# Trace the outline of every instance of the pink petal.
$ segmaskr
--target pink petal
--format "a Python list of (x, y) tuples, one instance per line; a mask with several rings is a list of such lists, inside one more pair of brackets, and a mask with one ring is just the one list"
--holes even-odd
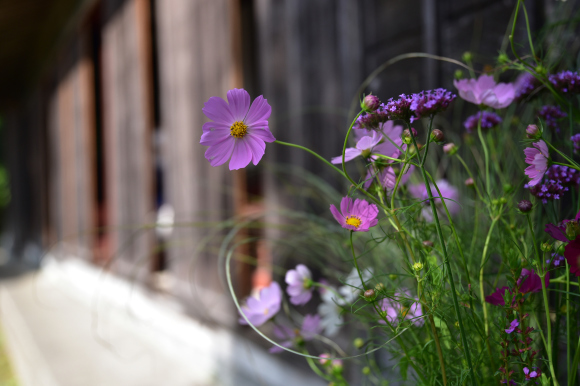
[(229, 170), (235, 170), (246, 167), (252, 159), (252, 153), (246, 144), (244, 140), (240, 139), (236, 139), (231, 159), (229, 165)]
[(352, 199), (349, 197), (343, 197), (341, 201), (340, 208), (341, 206), (341, 211), (344, 217), (348, 216), (351, 212), (352, 204)]
[(345, 223), (345, 220), (344, 216), (342, 216), (338, 210), (335, 206), (336, 205), (331, 204), (330, 206), (330, 210), (334, 217), (337, 222), (342, 225)]
[(253, 124), (258, 121), (265, 121), (270, 117), (271, 113), (271, 107), (263, 96), (258, 96), (253, 102), (251, 106), (245, 119), (246, 124), (249, 126)]
[(311, 273), (309, 269), (304, 265), (303, 264), (299, 264), (298, 266), (297, 264), (296, 270), (303, 279), (306, 278), (311, 278)]
[(211, 146), (225, 140), (226, 138), (231, 137), (230, 130), (228, 129), (217, 129), (209, 131), (203, 133), (200, 142), (201, 145), (207, 146)]
[(493, 90), (497, 98), (498, 102), (496, 106), (490, 106), (496, 108), (505, 108), (511, 104), (515, 97), (515, 90), (513, 84), (509, 83), (499, 83)]
[(230, 129), (232, 125), (216, 122), (211, 121), (203, 124), (202, 129), (203, 132), (211, 131), (213, 129)]
[(248, 135), (251, 135), (260, 138), (262, 141), (270, 143), (275, 141), (276, 139), (275, 138), (269, 130), (268, 128), (257, 128), (250, 126), (248, 128)]
[(252, 162), (256, 166), (263, 156), (265, 152), (265, 143), (260, 138), (250, 135), (246, 135), (243, 139), (250, 150), (252, 154)]
[(227, 92), (227, 97), (231, 111), (236, 122), (237, 121), (243, 121), (248, 111), (250, 103), (250, 97), (247, 91), (243, 89), (232, 89)]
[(235, 141), (234, 137), (229, 136), (221, 142), (215, 144), (211, 146), (206, 150), (205, 154), (205, 158), (210, 161), (211, 166), (218, 166), (224, 163), (229, 159), (232, 154), (234, 147)]
[[(347, 148), (345, 151), (345, 162), (347, 162), (357, 157), (362, 154), (362, 151), (355, 148)], [(331, 163), (336, 164), (342, 164), (342, 155), (340, 156), (334, 157), (331, 159)]]
[(533, 143), (533, 146), (539, 150), (546, 158), (549, 158), (549, 150), (547, 145), (543, 140), (539, 140), (538, 142)]
[(204, 105), (203, 112), (208, 118), (216, 122), (221, 123), (225, 125), (231, 126), (235, 121), (234, 116), (228, 105), (222, 98), (218, 97), (211, 97)]

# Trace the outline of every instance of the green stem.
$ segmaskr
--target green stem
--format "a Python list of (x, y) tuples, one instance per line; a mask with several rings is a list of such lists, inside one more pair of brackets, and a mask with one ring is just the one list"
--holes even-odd
[(482, 197), (478, 187), (477, 184), (476, 180), (474, 179), (473, 175), (470, 170), (468, 166), (461, 156), (458, 154), (455, 155), (455, 156), (462, 164), (470, 177), (474, 182), (474, 187), (479, 198), (479, 199), (483, 201), (483, 197)]
[[(580, 337), (579, 337), (577, 346), (573, 361), (572, 362), (571, 370), (570, 379), (569, 385), (574, 385), (575, 381), (578, 365), (580, 361)], [(579, 287), (580, 285), (580, 279), (579, 277), (578, 281)]]
[(321, 371), (316, 364), (315, 364), (313, 359), (309, 356), (308, 357), (309, 354), (307, 350), (302, 350), (303, 354), (304, 354), (308, 364), (313, 371), (319, 376), (324, 379), (330, 382), (334, 381), (333, 380), (330, 376)]
[[(466, 334), (463, 323), (456, 292), (455, 285), (443, 234), (440, 225), (437, 211), (424, 165), (424, 160), (428, 153), (424, 152), (422, 159), (419, 153), (420, 163), (420, 169), (428, 195), (431, 208), (435, 223), (438, 236), (444, 256), (444, 263), (448, 273), (454, 307), (460, 330), (463, 347), (467, 362), (472, 385), (476, 385), (476, 380), (472, 365), (470, 352)], [(415, 137), (411, 132), (411, 138), (418, 153), (418, 147)], [(431, 116), (430, 121), (428, 139), (432, 125), (433, 117)], [(408, 128), (412, 132), (410, 124), (406, 123)]]
[(564, 259), (565, 262), (566, 276), (566, 321), (567, 357), (567, 367), (568, 381), (568, 385), (572, 385), (571, 378), (570, 380), (571, 372), (571, 312), (569, 295), (570, 289), (570, 284), (569, 267), (566, 259)]
[[(568, 157), (556, 148), (550, 143), (548, 141), (544, 140), (545, 143), (553, 150), (569, 162), (575, 166), (568, 165), (564, 164), (563, 165), (571, 167), (577, 170), (580, 170), (580, 165), (579, 165), (574, 161)], [(552, 161), (551, 160), (552, 163), (559, 164), (559, 163)]]
[(315, 156), (339, 173), (344, 177), (344, 173), (330, 162), (323, 157), (321, 156), (317, 153), (303, 146), (276, 140), (277, 141), (273, 141), (278, 144), (287, 146), (301, 149)]
[(545, 311), (546, 315), (546, 319), (547, 339), (545, 340), (546, 350), (548, 355), (548, 359), (550, 371), (553, 379), (554, 385), (558, 385), (558, 384), (553, 364), (552, 355), (551, 323), (548, 299), (546, 287), (544, 277), (545, 277), (545, 273), (543, 269), (542, 259), (538, 245), (536, 239), (535, 234), (532, 223), (528, 212), (526, 216), (532, 237), (536, 254), (537, 260), (537, 265), (538, 273), (540, 277), (541, 281), (543, 298)]
[(484, 140), (481, 128), (481, 117), (478, 123), (478, 135), (482, 145), (484, 153), (485, 163), (485, 186), (488, 197), (490, 196), (491, 188), (490, 184), (489, 165), (489, 155), (487, 146), (485, 140)]

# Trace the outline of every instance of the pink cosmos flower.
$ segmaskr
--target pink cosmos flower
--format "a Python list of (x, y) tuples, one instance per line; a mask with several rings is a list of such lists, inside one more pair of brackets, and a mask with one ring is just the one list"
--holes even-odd
[[(393, 324), (397, 324), (405, 319), (411, 320), (417, 326), (421, 326), (424, 324), (423, 315), (420, 304), (417, 298), (415, 298), (411, 301), (408, 299), (412, 297), (409, 292), (405, 290), (404, 292), (400, 293), (398, 292), (394, 294), (394, 299), (386, 298), (382, 300), (381, 307), (382, 311), (386, 312), (386, 319)], [(379, 320), (379, 323), (385, 324), (384, 320)]]
[(250, 95), (243, 89), (234, 89), (227, 92), (228, 104), (221, 97), (211, 97), (204, 105), (203, 112), (212, 122), (205, 123), (202, 128), (203, 132), (200, 143), (205, 146), (209, 146), (205, 153), (206, 157), (214, 167), (223, 164), (229, 160), (229, 169), (234, 170), (246, 167), (252, 161), (255, 166), (265, 153), (265, 142), (272, 142), (276, 140), (269, 130), (268, 119), (271, 113), (271, 107), (262, 96), (257, 97), (250, 107)]
[(311, 299), (314, 288), (312, 285), (311, 274), (310, 270), (305, 265), (299, 264), (295, 270), (290, 270), (286, 272), (285, 280), (288, 285), (286, 290), (290, 298), (290, 302), (295, 305), (304, 305)]
[[(321, 333), (322, 329), (320, 322), (320, 315), (306, 315), (304, 318), (301, 329), (299, 331), (285, 326), (275, 326), (273, 330), (274, 335), (279, 339), (284, 339), (280, 344), (281, 346), (289, 348), (293, 347), (296, 343), (297, 338), (301, 338), (305, 341), (310, 341), (317, 335)], [(283, 349), (277, 346), (274, 346), (269, 349), (269, 353), (280, 353), (284, 351)]]
[[(260, 290), (259, 297), (248, 297), (245, 305), (241, 307), (243, 313), (248, 319), (251, 324), (257, 327), (262, 325), (277, 314), (279, 312), (282, 296), (282, 292), (278, 283), (273, 281), (269, 286)], [(242, 316), (239, 321), (239, 323), (244, 325), (248, 324)]]
[[(383, 138), (382, 134), (375, 131), (373, 131), (370, 136), (364, 136), (359, 140), (354, 148), (349, 148), (345, 149), (345, 163), (359, 156), (361, 156), (366, 159), (376, 159), (376, 156), (371, 156), (372, 153), (376, 153), (386, 155), (394, 158), (398, 157), (400, 151), (390, 141), (386, 140), (384, 142), (380, 143)], [(331, 162), (334, 164), (342, 164), (342, 155), (332, 158)], [(403, 141), (399, 138), (393, 138), (393, 141), (400, 147)]]
[(546, 224), (545, 228), (545, 232), (547, 233), (555, 239), (564, 242), (568, 242), (571, 240), (566, 236), (566, 231), (567, 223), (573, 221), (580, 222), (580, 210), (573, 220), (563, 220), (559, 225), (555, 225), (550, 223)]
[(333, 203), (330, 206), (330, 210), (337, 222), (344, 228), (349, 230), (366, 232), (372, 227), (378, 224), (377, 216), (378, 214), (378, 207), (374, 204), (369, 204), (366, 200), (358, 199), (354, 200), (349, 197), (343, 197), (340, 207), (341, 211), (340, 213)]
[(570, 272), (576, 276), (580, 276), (580, 239), (578, 236), (576, 239), (568, 243), (565, 248), (564, 257), (566, 258), (567, 262), (570, 267)]
[(541, 180), (548, 168), (549, 151), (546, 144), (542, 139), (540, 141), (533, 143), (534, 148), (528, 148), (524, 149), (525, 158), (525, 162), (530, 165), (530, 166), (525, 169), (525, 174), (531, 179), (528, 185), (533, 186), (537, 185)]
[[(532, 293), (541, 291), (542, 287), (541, 278), (537, 275), (533, 269), (531, 271), (525, 268), (521, 272), (520, 277), (517, 281), (517, 284), (521, 293)], [(544, 278), (544, 283), (547, 288), (549, 284), (549, 271)]]
[(478, 105), (482, 104), (497, 109), (504, 108), (511, 104), (515, 97), (515, 89), (512, 83), (502, 83), (496, 84), (492, 75), (481, 75), (477, 80), (473, 79), (463, 79), (454, 81), (454, 85), (458, 90), (460, 97), (467, 101)]
[[(436, 183), (441, 193), (450, 214), (454, 215), (461, 211), (461, 207), (458, 203), (459, 199), (459, 191), (445, 180), (443, 179), (436, 181)], [(409, 187), (409, 191), (411, 195), (423, 201), (423, 205), (426, 205), (421, 212), (426, 221), (431, 222), (433, 221), (433, 215), (430, 206), (427, 189), (424, 184), (417, 184)], [(441, 198), (433, 185), (431, 185), (431, 190), (438, 212), (445, 216), (445, 212), (442, 208)]]

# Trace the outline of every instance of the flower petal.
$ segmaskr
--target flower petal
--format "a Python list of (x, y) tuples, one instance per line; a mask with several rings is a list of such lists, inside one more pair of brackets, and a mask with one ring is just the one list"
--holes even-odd
[(265, 152), (265, 145), (264, 141), (257, 137), (250, 135), (246, 135), (243, 139), (250, 150), (252, 157), (252, 162), (256, 166), (263, 156)]
[(226, 138), (221, 142), (215, 144), (211, 146), (206, 150), (205, 154), (205, 158), (210, 161), (211, 166), (217, 166), (221, 165), (226, 162), (232, 154), (234, 148), (235, 140), (232, 136)]
[[(345, 162), (347, 162), (357, 157), (362, 154), (362, 151), (358, 149), (354, 148), (347, 148), (345, 151)], [(342, 164), (342, 155), (338, 156), (331, 159), (331, 163), (336, 164)]]
[(345, 219), (338, 210), (335, 206), (336, 205), (331, 204), (330, 206), (330, 210), (334, 217), (337, 222), (342, 225), (345, 223)]
[(266, 126), (265, 128), (257, 128), (253, 126), (249, 126), (248, 129), (248, 135), (252, 135), (257, 137), (261, 139), (262, 141), (267, 142), (273, 142), (276, 140), (275, 138)]
[(245, 123), (249, 126), (253, 125), (259, 121), (267, 121), (271, 114), (271, 107), (263, 96), (258, 96), (253, 102), (245, 118)]
[(250, 96), (246, 90), (242, 89), (232, 89), (227, 92), (227, 97), (231, 111), (236, 122), (237, 121), (243, 121), (248, 111), (250, 104)]
[(235, 170), (246, 167), (252, 159), (252, 152), (248, 147), (245, 141), (241, 139), (236, 139), (231, 159), (229, 165), (229, 170)]
[(221, 123), (225, 125), (231, 126), (235, 121), (234, 116), (230, 108), (226, 102), (222, 98), (218, 97), (211, 97), (204, 105), (202, 110), (205, 115), (210, 119), (216, 122)]
[(211, 146), (225, 140), (226, 138), (231, 137), (229, 129), (216, 129), (204, 132), (201, 137), (200, 144), (206, 146)]

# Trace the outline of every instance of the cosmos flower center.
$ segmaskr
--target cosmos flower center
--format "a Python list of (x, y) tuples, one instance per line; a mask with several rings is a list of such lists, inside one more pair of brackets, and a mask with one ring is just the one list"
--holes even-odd
[(355, 227), (356, 228), (360, 227), (361, 223), (361, 221), (360, 219), (356, 217), (351, 215), (351, 216), (346, 217), (346, 219), (345, 221), (347, 225), (350, 225)]
[(238, 138), (243, 138), (247, 133), (247, 129), (248, 127), (244, 122), (240, 121), (235, 121), (230, 128), (230, 132), (233, 137)]

